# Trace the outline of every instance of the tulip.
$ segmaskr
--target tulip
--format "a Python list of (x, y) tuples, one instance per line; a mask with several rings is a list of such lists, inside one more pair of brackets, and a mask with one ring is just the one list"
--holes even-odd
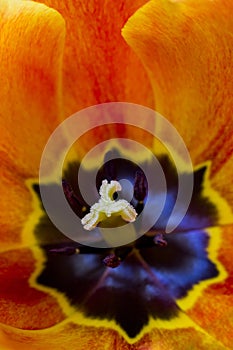
[[(230, 349), (232, 322), (232, 222), (232, 143), (233, 125), (231, 112), (233, 104), (232, 62), (233, 34), (233, 0), (190, 0), (172, 1), (166, 0), (105, 2), (101, 1), (45, 1), (41, 3), (16, 0), (0, 0), (1, 32), (0, 36), (1, 78), (0, 92), (1, 136), (1, 234), (0, 259), (1, 263), (0, 282), (0, 349), (97, 349), (144, 350), (167, 349)], [(100, 249), (82, 245), (67, 238), (52, 224), (42, 206), (38, 185), (38, 174), (41, 156), (48, 138), (61, 121), (88, 106), (113, 101), (131, 102), (155, 109), (173, 124), (184, 139), (195, 167), (193, 195), (186, 216), (170, 235), (163, 234), (177, 191), (177, 176), (171, 160), (163, 154), (158, 157), (167, 180), (168, 192), (164, 209), (158, 221), (148, 233), (130, 244), (112, 249)], [(146, 180), (137, 165), (120, 160), (111, 162), (99, 171), (97, 178), (98, 188), (122, 175), (122, 169), (127, 169), (127, 174), (133, 181), (135, 209), (140, 214), (148, 191)], [(79, 166), (80, 159), (75, 163), (70, 163), (64, 171), (63, 188), (68, 202), (77, 214), (87, 215), (90, 209), (83, 204), (72, 170)], [(121, 127), (108, 129), (109, 134), (126, 137), (132, 132), (143, 144), (154, 150), (151, 138), (141, 131)], [(79, 145), (84, 153), (104, 138), (100, 130), (82, 137)], [(121, 155), (121, 149), (113, 151)], [(57, 184), (49, 184), (53, 190)]]

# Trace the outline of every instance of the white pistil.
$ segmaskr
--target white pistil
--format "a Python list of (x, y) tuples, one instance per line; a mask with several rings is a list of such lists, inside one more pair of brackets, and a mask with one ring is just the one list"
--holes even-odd
[(118, 181), (111, 181), (109, 184), (107, 180), (103, 180), (100, 189), (99, 193), (101, 197), (98, 202), (93, 205), (90, 209), (90, 213), (84, 216), (81, 222), (85, 229), (89, 231), (93, 229), (97, 226), (99, 222), (103, 221), (112, 216), (120, 216), (124, 220), (128, 222), (134, 222), (136, 219), (137, 213), (131, 204), (124, 199), (116, 200), (113, 199), (113, 194), (118, 191), (121, 191), (122, 187)]

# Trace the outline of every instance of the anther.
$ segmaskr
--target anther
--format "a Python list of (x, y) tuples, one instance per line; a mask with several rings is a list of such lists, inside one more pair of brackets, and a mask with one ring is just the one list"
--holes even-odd
[(115, 268), (119, 266), (121, 262), (121, 259), (117, 256), (115, 254), (111, 254), (107, 256), (102, 260), (103, 264), (107, 267)]
[(67, 246), (67, 247), (58, 248), (50, 249), (49, 252), (55, 255), (63, 255), (68, 256), (76, 254), (77, 254), (81, 251), (77, 248), (71, 247)]
[(160, 234), (156, 234), (153, 239), (153, 240), (155, 244), (160, 246), (162, 247), (166, 247), (168, 243), (167, 242), (164, 238), (163, 234), (159, 233)]
[(135, 175), (134, 190), (134, 196), (137, 201), (142, 202), (143, 202), (145, 198), (147, 195), (148, 191), (148, 187), (146, 179), (144, 173), (141, 171), (137, 171)]
[(86, 211), (88, 211), (90, 207), (88, 207), (82, 198), (77, 196), (74, 192), (70, 184), (64, 179), (62, 181), (62, 185), (65, 196), (72, 209), (82, 218)]

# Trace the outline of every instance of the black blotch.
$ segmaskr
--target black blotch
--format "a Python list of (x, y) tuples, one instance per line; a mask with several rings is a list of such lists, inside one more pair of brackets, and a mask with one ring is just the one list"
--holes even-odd
[(69, 256), (54, 256), (48, 252), (46, 252), (47, 256), (45, 269), (37, 279), (38, 283), (54, 288), (65, 294), (72, 306), (77, 306), (79, 309), (81, 304), (91, 289), (95, 287), (104, 271), (105, 268), (102, 264), (101, 259), (104, 255), (94, 254), (80, 254)]
[(127, 334), (131, 338), (136, 337), (144, 327), (148, 324), (150, 316), (156, 319), (168, 320), (178, 315), (179, 310), (175, 302), (162, 286), (149, 276), (134, 254), (128, 256), (125, 262), (131, 268), (128, 270), (122, 265), (113, 271), (111, 270), (105, 280), (99, 288), (85, 300), (82, 306), (84, 312), (86, 316), (102, 319), (115, 320)]
[[(64, 294), (72, 305), (89, 317), (100, 319), (114, 319), (131, 338), (135, 337), (148, 322), (150, 317), (168, 320), (176, 316), (179, 311), (174, 300), (187, 294), (194, 285), (202, 280), (217, 276), (218, 272), (214, 264), (207, 259), (206, 250), (208, 243), (208, 237), (203, 233), (196, 234), (195, 242), (199, 243), (195, 246), (193, 236), (187, 232), (204, 224), (211, 225), (216, 224), (218, 219), (217, 210), (207, 197), (202, 196), (203, 182), (206, 172), (206, 167), (202, 167), (194, 173), (194, 190), (192, 198), (187, 214), (177, 229), (178, 231), (184, 231), (188, 234), (176, 233), (165, 237), (169, 245), (165, 248), (153, 246), (153, 237), (143, 236), (134, 244), (155, 275), (155, 279), (151, 280), (133, 255), (124, 254), (125, 249), (117, 248), (118, 252), (124, 260), (120, 266), (115, 269), (110, 269), (104, 282), (100, 282), (106, 268), (101, 261), (112, 251), (105, 249), (100, 249), (82, 246), (78, 243), (72, 241), (55, 228), (45, 213), (40, 219), (34, 231), (37, 240), (44, 251), (46, 258), (43, 270), (37, 278), (37, 282), (42, 285), (53, 288)], [(163, 213), (153, 229), (163, 231), (164, 229), (177, 193), (177, 173), (174, 166), (167, 156), (163, 156), (159, 160), (166, 177), (168, 192), (167, 201)], [(128, 178), (133, 184), (136, 171), (141, 170), (136, 164), (120, 159), (120, 153), (119, 158), (114, 161), (108, 170), (109, 179)], [(71, 163), (64, 172), (64, 177), (70, 184), (76, 194), (80, 195), (77, 176), (79, 167), (79, 163)], [(81, 253), (69, 256), (55, 256), (48, 251), (54, 248), (67, 247), (80, 248)], [(102, 182), (106, 177), (106, 169), (101, 168), (97, 175), (96, 183), (87, 185), (99, 188)], [(33, 184), (33, 189), (40, 199), (38, 184)], [(188, 273), (190, 274), (190, 279), (181, 278)], [(168, 278), (171, 274), (173, 278), (173, 284)], [(55, 185), (49, 185), (52, 192)], [(160, 275), (158, 279), (156, 276), (156, 270)], [(150, 164), (144, 164), (144, 166), (150, 167)], [(181, 176), (190, 176), (188, 173)], [(142, 204), (139, 210), (143, 210)], [(200, 251), (199, 259), (197, 256)]]
[(33, 191), (36, 193), (40, 200), (41, 200), (40, 192), (40, 188), (38, 183), (33, 183), (32, 186)]
[[(204, 196), (203, 191), (203, 187), (208, 167), (204, 166), (193, 172), (193, 191), (190, 203), (187, 212), (179, 225), (175, 228), (174, 232), (188, 231), (200, 228), (205, 228), (217, 225), (219, 217), (218, 210), (208, 197)], [(161, 163), (167, 182), (167, 195), (165, 204), (162, 212), (159, 218), (151, 230), (156, 230), (159, 232), (164, 232), (167, 225), (168, 220), (170, 217), (175, 204), (178, 191), (178, 179), (176, 171), (172, 163), (170, 163), (167, 157), (161, 159)], [(188, 184), (191, 175), (187, 173), (183, 173), (181, 176), (181, 180)], [(182, 208), (182, 202), (180, 204)]]
[[(96, 179), (96, 185), (99, 190), (103, 180), (106, 179), (107, 174), (106, 173), (106, 168), (110, 168), (110, 169), (114, 167), (117, 169), (117, 175), (116, 180), (118, 181), (122, 179), (127, 179), (134, 185), (135, 176), (136, 172), (140, 172), (140, 173), (144, 174), (140, 166), (133, 162), (122, 158), (115, 158), (117, 159), (110, 160), (105, 163), (98, 171)], [(146, 183), (147, 185), (147, 181), (145, 179)], [(110, 178), (109, 175), (108, 178)]]
[[(143, 236), (138, 240), (137, 244), (141, 246), (140, 252), (145, 261), (159, 274), (162, 273), (165, 277), (162, 282), (166, 281), (166, 287), (170, 294), (175, 298), (180, 298), (186, 296), (189, 290), (198, 282), (216, 277), (219, 273), (215, 264), (208, 259), (207, 249), (209, 242), (209, 236), (203, 231), (198, 231), (169, 234), (165, 236), (168, 245), (165, 248), (157, 246), (151, 249), (151, 241), (152, 237)], [(174, 281), (169, 283), (169, 276), (173, 276), (175, 276)]]

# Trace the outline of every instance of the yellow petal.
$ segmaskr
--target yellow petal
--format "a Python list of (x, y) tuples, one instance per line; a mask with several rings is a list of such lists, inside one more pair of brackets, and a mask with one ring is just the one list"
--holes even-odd
[(42, 151), (47, 139), (57, 123), (58, 118), (61, 113), (61, 71), (65, 29), (63, 19), (56, 11), (30, 1), (10, 1), (2, 0), (0, 4), (1, 33), (0, 42), (0, 77), (1, 81), (0, 88), (0, 102), (1, 154), (3, 158), (9, 159), (16, 167), (20, 173), (29, 176), (36, 176)]
[(232, 114), (233, 100), (233, 82), (232, 78), (233, 72), (233, 33), (233, 2), (226, 0), (186, 0), (180, 1), (158, 0), (152, 0), (139, 10), (130, 18), (123, 31), (123, 35), (127, 42), (141, 59), (150, 77), (156, 102), (156, 109), (173, 122), (184, 139), (187, 145), (194, 163), (197, 164), (208, 159), (212, 161), (211, 175), (216, 186), (218, 180), (218, 187), (228, 200), (233, 204), (233, 195), (228, 192), (232, 180), (232, 154), (233, 144), (232, 140), (233, 130)]
[(146, 0), (121, 0), (116, 2), (110, 1), (97, 1), (69, 0), (65, 1), (55, 0), (43, 0), (42, 2), (60, 12), (66, 21), (67, 31), (66, 41), (64, 54), (63, 85), (65, 109), (66, 117), (83, 108), (100, 103), (112, 101), (124, 101), (137, 103), (149, 106), (153, 106), (153, 95), (149, 80), (140, 61), (124, 41), (121, 35), (121, 29), (129, 16), (133, 14), (136, 10), (146, 2)]

